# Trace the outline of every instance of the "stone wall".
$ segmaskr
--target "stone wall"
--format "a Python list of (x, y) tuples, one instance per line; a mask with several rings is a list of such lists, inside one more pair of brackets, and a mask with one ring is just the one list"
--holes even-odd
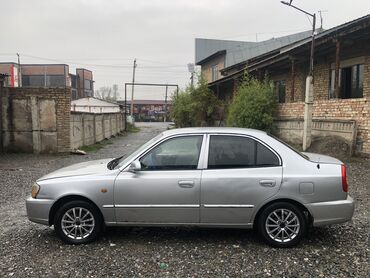
[(63, 88), (3, 88), (2, 94), (3, 112), (1, 117), (3, 125), (2, 135), (3, 137), (3, 146), (5, 151), (44, 153), (57, 152), (68, 152), (70, 149), (70, 140), (69, 136), (70, 124), (70, 90)]
[(125, 127), (124, 124), (124, 115), (121, 113), (99, 114), (76, 112), (72, 112), (71, 115), (70, 129), (70, 133), (71, 149), (76, 149), (82, 146), (86, 145), (90, 145), (103, 140), (111, 137), (123, 131)]

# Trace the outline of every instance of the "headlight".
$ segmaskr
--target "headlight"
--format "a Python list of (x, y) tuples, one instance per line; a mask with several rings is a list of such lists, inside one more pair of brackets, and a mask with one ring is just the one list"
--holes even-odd
[(37, 183), (34, 183), (32, 186), (31, 190), (31, 194), (32, 198), (36, 198), (38, 193), (39, 193), (40, 187)]

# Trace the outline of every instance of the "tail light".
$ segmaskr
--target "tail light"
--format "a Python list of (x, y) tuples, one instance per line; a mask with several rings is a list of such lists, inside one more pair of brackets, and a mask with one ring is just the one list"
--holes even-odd
[(342, 188), (344, 192), (348, 192), (348, 185), (347, 181), (346, 168), (344, 164), (342, 164), (341, 167), (342, 184)]

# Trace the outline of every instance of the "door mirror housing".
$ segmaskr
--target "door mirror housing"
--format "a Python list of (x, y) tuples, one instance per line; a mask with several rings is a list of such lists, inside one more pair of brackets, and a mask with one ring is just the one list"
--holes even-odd
[(133, 173), (137, 172), (141, 170), (141, 162), (138, 160), (136, 160), (132, 162), (128, 170), (129, 172), (133, 172)]

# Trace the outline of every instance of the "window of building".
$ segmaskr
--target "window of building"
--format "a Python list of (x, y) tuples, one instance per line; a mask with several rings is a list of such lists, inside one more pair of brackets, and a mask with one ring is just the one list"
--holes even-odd
[(280, 166), (279, 158), (270, 150), (262, 144), (251, 138), (239, 136), (219, 135), (211, 136), (210, 141), (208, 163), (208, 169), (222, 169), (239, 168), (262, 167)]
[(211, 67), (212, 77), (212, 81), (214, 81), (218, 79), (218, 75), (219, 71), (218, 69), (218, 65), (215, 65)]
[(22, 78), (22, 85), (26, 87), (65, 87), (66, 85), (66, 80), (64, 75), (23, 75)]
[(286, 84), (285, 80), (279, 80), (274, 82), (276, 94), (277, 96), (278, 103), (285, 103), (286, 89)]
[[(346, 99), (349, 98), (363, 98), (363, 82), (364, 64), (358, 64), (348, 67), (344, 67), (340, 69), (339, 74), (339, 83), (340, 85), (339, 90), (339, 94), (338, 98)], [(330, 75), (329, 98), (335, 98), (335, 69), (332, 69)]]
[(169, 139), (153, 149), (143, 157), (140, 160), (143, 170), (189, 170), (197, 168), (203, 137), (202, 135), (196, 136), (186, 136)]
[(91, 83), (93, 82), (90, 80), (85, 79), (84, 82), (84, 88), (90, 90), (92, 89)]

